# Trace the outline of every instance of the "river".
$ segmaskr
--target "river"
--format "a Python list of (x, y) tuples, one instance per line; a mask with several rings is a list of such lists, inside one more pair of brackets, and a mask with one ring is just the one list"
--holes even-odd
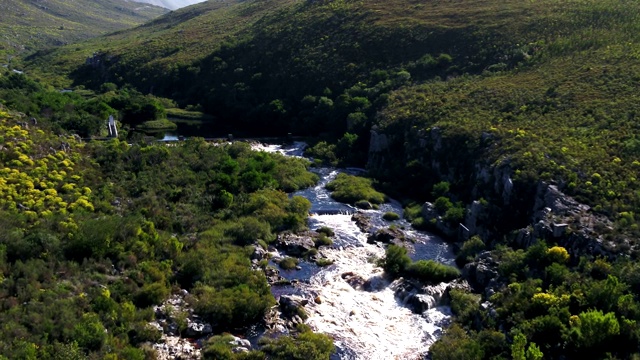
[[(327, 168), (313, 169), (322, 178), (315, 187), (299, 191), (294, 194), (306, 197), (312, 203), (309, 227), (313, 230), (323, 226), (329, 227), (335, 231), (333, 247), (321, 249), (321, 254), (335, 263), (327, 267), (320, 268), (310, 263), (303, 263), (300, 271), (281, 271), (281, 275), (288, 279), (299, 280), (295, 287), (273, 287), (274, 296), (294, 293), (310, 299), (306, 309), (310, 317), (305, 321), (314, 331), (331, 335), (338, 350), (332, 359), (353, 360), (423, 359), (432, 343), (436, 341), (452, 316), (447, 306), (436, 306), (420, 314), (414, 313), (395, 293), (397, 281), (391, 283), (384, 278), (382, 269), (375, 265), (375, 260), (384, 257), (385, 249), (380, 245), (367, 243), (367, 234), (362, 232), (350, 216), (356, 209), (332, 199), (324, 186), (343, 170)], [(429, 233), (413, 230), (408, 222), (402, 219), (390, 223), (381, 217), (385, 212), (392, 211), (402, 215), (402, 207), (396, 202), (392, 201), (381, 206), (379, 210), (364, 211), (371, 219), (374, 229), (395, 225), (414, 241), (409, 255), (414, 259), (431, 259), (451, 265), (455, 262), (451, 247), (441, 239)], [(277, 145), (255, 145), (253, 149), (281, 153), (289, 156), (302, 156), (305, 144), (297, 142), (289, 146)], [(347, 280), (354, 277), (361, 278), (369, 284), (366, 290), (350, 285)]]

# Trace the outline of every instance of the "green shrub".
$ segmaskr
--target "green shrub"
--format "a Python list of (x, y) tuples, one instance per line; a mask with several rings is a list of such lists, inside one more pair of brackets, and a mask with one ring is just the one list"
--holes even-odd
[(456, 263), (461, 266), (469, 262), (473, 261), (476, 255), (485, 249), (485, 245), (479, 236), (475, 235), (471, 237), (471, 238), (464, 242), (456, 258)]
[(284, 257), (279, 263), (280, 268), (287, 270), (290, 270), (295, 268), (298, 264), (298, 259), (290, 257)]
[(331, 196), (338, 201), (353, 204), (360, 201), (367, 201), (373, 204), (380, 204), (385, 202), (385, 195), (379, 192), (374, 189), (372, 180), (367, 178), (349, 175), (341, 172), (333, 181), (329, 182), (326, 186), (328, 190), (332, 191)]
[(473, 294), (460, 289), (452, 289), (449, 293), (451, 310), (457, 318), (459, 322), (465, 325), (472, 323), (476, 315), (479, 315), (480, 308), (479, 304), (481, 299), (479, 295)]
[[(418, 217), (414, 219), (413, 219), (411, 223), (412, 227), (419, 230), (424, 230), (428, 229), (431, 225), (435, 225), (435, 222), (432, 224), (424, 219), (423, 217)], [(433, 219), (431, 220), (435, 220), (437, 219)]]
[(313, 333), (308, 329), (301, 327), (300, 333), (294, 337), (290, 336), (281, 336), (275, 339), (261, 338), (262, 347), (261, 351), (268, 355), (268, 358), (273, 359), (304, 360), (324, 360), (329, 359), (330, 355), (334, 352), (334, 347), (331, 338), (326, 335)]
[(464, 207), (460, 206), (455, 206), (447, 209), (443, 218), (444, 220), (454, 224), (462, 222), (465, 218), (466, 210)]
[(387, 212), (383, 215), (383, 219), (387, 220), (388, 221), (394, 221), (399, 219), (399, 215), (397, 213), (393, 212)]
[(308, 258), (314, 256), (318, 254), (318, 250), (316, 248), (312, 248), (305, 252), (304, 254), (304, 258)]
[(140, 129), (149, 131), (160, 130), (173, 130), (177, 129), (177, 125), (174, 123), (166, 119), (162, 119), (158, 120), (155, 120), (147, 121), (138, 126)]
[(321, 267), (328, 266), (333, 264), (333, 260), (332, 260), (325, 258), (321, 258), (316, 260), (316, 265), (317, 265)]
[(323, 234), (324, 234), (327, 236), (331, 237), (335, 235), (334, 230), (326, 226), (324, 226), (317, 229), (316, 232)]
[(407, 268), (411, 264), (411, 260), (407, 254), (407, 250), (406, 248), (391, 244), (387, 249), (385, 254), (385, 258), (382, 258), (381, 265), (386, 273), (395, 278), (402, 275)]
[(460, 276), (460, 271), (456, 268), (452, 266), (442, 264), (432, 260), (419, 260), (409, 265), (406, 269), (407, 274), (422, 281), (437, 283), (450, 281)]
[(135, 302), (137, 306), (141, 307), (145, 307), (153, 305), (157, 305), (161, 303), (167, 298), (170, 292), (168, 288), (164, 284), (157, 282), (153, 283), (144, 285), (140, 291), (136, 294), (135, 298)]
[(374, 207), (374, 205), (368, 201), (366, 200), (357, 200), (354, 205), (358, 208), (366, 210), (373, 209)]
[(412, 222), (415, 219), (420, 217), (422, 212), (422, 206), (419, 204), (414, 203), (407, 206), (403, 209), (403, 217), (407, 220)]
[(449, 209), (453, 207), (453, 205), (449, 198), (443, 196), (439, 197), (438, 197), (434, 203), (434, 206), (437, 211), (442, 214), (446, 213)]
[(434, 184), (432, 191), (432, 197), (437, 198), (445, 196), (450, 190), (450, 185), (447, 181), (443, 181), (436, 184)]
[(333, 243), (333, 241), (323, 233), (321, 233), (314, 239), (314, 243), (316, 247), (325, 246), (331, 246)]

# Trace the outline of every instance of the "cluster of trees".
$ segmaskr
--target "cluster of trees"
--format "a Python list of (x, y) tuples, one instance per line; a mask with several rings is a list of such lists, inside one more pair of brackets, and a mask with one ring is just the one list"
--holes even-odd
[(106, 120), (111, 114), (129, 127), (134, 127), (148, 121), (165, 118), (166, 114), (165, 108), (174, 104), (170, 101), (149, 95), (144, 95), (134, 89), (128, 88), (119, 89), (112, 83), (104, 83), (96, 92), (80, 89), (72, 91), (60, 92), (33, 80), (23, 74), (7, 72), (0, 76), (0, 102), (13, 110), (18, 111), (46, 122), (54, 132), (61, 133), (67, 131), (78, 134), (82, 137), (107, 136)]
[[(638, 280), (639, 268), (635, 261), (623, 257), (613, 260), (593, 256), (572, 257), (564, 247), (549, 246), (542, 240), (525, 250), (501, 246), (491, 251), (491, 255), (498, 263), (498, 280), (505, 285), (494, 289), (495, 293), (478, 295), (455, 289), (451, 293), (451, 307), (455, 315), (455, 323), (431, 349), (433, 359), (494, 358), (534, 359), (549, 358), (633, 358), (638, 356), (640, 351), (640, 309)], [(472, 258), (481, 251), (482, 247), (477, 238), (468, 240), (463, 247), (465, 259)], [(490, 306), (479, 305), (484, 300), (490, 300)]]
[[(307, 171), (309, 162), (279, 155), (253, 152), (247, 144), (209, 144), (200, 139), (192, 139), (177, 146), (136, 144), (132, 146), (118, 140), (82, 143), (54, 135), (49, 129), (58, 125), (43, 121), (24, 129), (18, 126), (21, 116), (2, 107), (0, 111), (1, 156), (0, 264), (0, 358), (23, 359), (82, 359), (86, 358), (143, 359), (153, 357), (153, 350), (141, 345), (159, 340), (161, 333), (147, 325), (156, 316), (151, 306), (162, 303), (169, 295), (183, 288), (189, 292), (187, 300), (197, 314), (212, 324), (216, 333), (237, 332), (262, 319), (266, 310), (275, 303), (263, 273), (252, 269), (249, 258), (255, 241), (271, 242), (278, 231), (305, 229), (310, 203), (302, 197), (289, 197), (286, 192), (315, 184), (317, 176)], [(247, 358), (301, 358), (291, 354), (315, 353), (318, 359), (327, 357), (333, 350), (330, 338), (301, 329), (294, 338), (270, 341)]]

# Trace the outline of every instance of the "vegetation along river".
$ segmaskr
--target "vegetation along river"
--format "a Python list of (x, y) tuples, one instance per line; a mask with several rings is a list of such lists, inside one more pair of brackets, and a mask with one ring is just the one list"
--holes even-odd
[[(281, 271), (281, 275), (290, 280), (298, 280), (294, 286), (273, 287), (275, 297), (294, 293), (310, 300), (306, 308), (309, 315), (306, 323), (316, 331), (330, 335), (338, 349), (335, 359), (422, 359), (432, 343), (436, 341), (450, 318), (450, 308), (438, 305), (438, 299), (425, 299), (430, 304), (425, 311), (418, 311), (407, 303), (408, 299), (399, 292), (400, 280), (389, 282), (383, 275), (383, 269), (375, 265), (375, 260), (384, 257), (386, 251), (382, 245), (367, 243), (368, 234), (362, 231), (352, 218), (353, 212), (360, 211), (370, 219), (371, 232), (392, 225), (404, 232), (407, 237), (413, 239), (410, 254), (413, 259), (432, 259), (447, 264), (453, 265), (454, 256), (451, 248), (439, 238), (424, 232), (411, 229), (410, 224), (402, 219), (390, 223), (382, 218), (385, 212), (391, 211), (402, 214), (401, 205), (392, 201), (384, 204), (377, 210), (359, 210), (333, 200), (325, 185), (344, 169), (318, 168), (317, 172), (321, 179), (315, 187), (300, 191), (293, 194), (306, 197), (312, 204), (309, 226), (312, 230), (325, 226), (334, 229), (333, 246), (320, 251), (323, 256), (333, 261), (333, 265), (320, 268), (311, 263), (301, 263), (300, 270)], [(305, 144), (297, 142), (290, 146), (272, 145), (255, 145), (255, 149), (273, 152), (277, 151), (289, 156), (302, 156)], [(434, 290), (443, 289), (447, 286), (442, 284)]]

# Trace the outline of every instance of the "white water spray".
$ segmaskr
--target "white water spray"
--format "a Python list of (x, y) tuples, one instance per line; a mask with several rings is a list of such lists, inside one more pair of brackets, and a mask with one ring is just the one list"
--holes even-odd
[[(361, 231), (349, 215), (339, 213), (354, 209), (348, 206), (335, 202), (324, 187), (339, 172), (328, 169), (320, 169), (321, 181), (316, 187), (295, 193), (307, 197), (312, 203), (312, 212), (316, 213), (309, 218), (309, 225), (313, 230), (326, 225), (335, 232), (333, 248), (322, 249), (321, 254), (334, 262), (331, 266), (322, 269), (310, 278), (308, 283), (301, 282), (297, 286), (310, 301), (306, 308), (309, 316), (306, 322), (314, 331), (330, 335), (341, 352), (338, 358), (354, 360), (422, 359), (430, 347), (439, 337), (451, 315), (448, 307), (430, 308), (422, 314), (413, 313), (395, 294), (396, 283), (390, 283), (383, 275), (383, 271), (375, 262), (386, 254), (380, 245), (367, 243), (367, 235)], [(406, 234), (416, 240), (415, 247), (422, 246), (425, 257), (452, 264), (453, 256), (450, 249), (444, 242), (433, 239), (421, 231), (405, 230)], [(303, 156), (303, 142), (288, 148), (277, 145), (253, 145), (253, 149), (295, 156)], [(383, 211), (401, 212), (401, 207), (396, 203), (383, 205), (381, 209), (366, 211), (373, 219), (372, 224), (377, 227), (389, 226), (381, 218)], [(399, 221), (398, 226), (409, 228), (407, 221)], [(317, 215), (331, 209), (333, 215)]]

